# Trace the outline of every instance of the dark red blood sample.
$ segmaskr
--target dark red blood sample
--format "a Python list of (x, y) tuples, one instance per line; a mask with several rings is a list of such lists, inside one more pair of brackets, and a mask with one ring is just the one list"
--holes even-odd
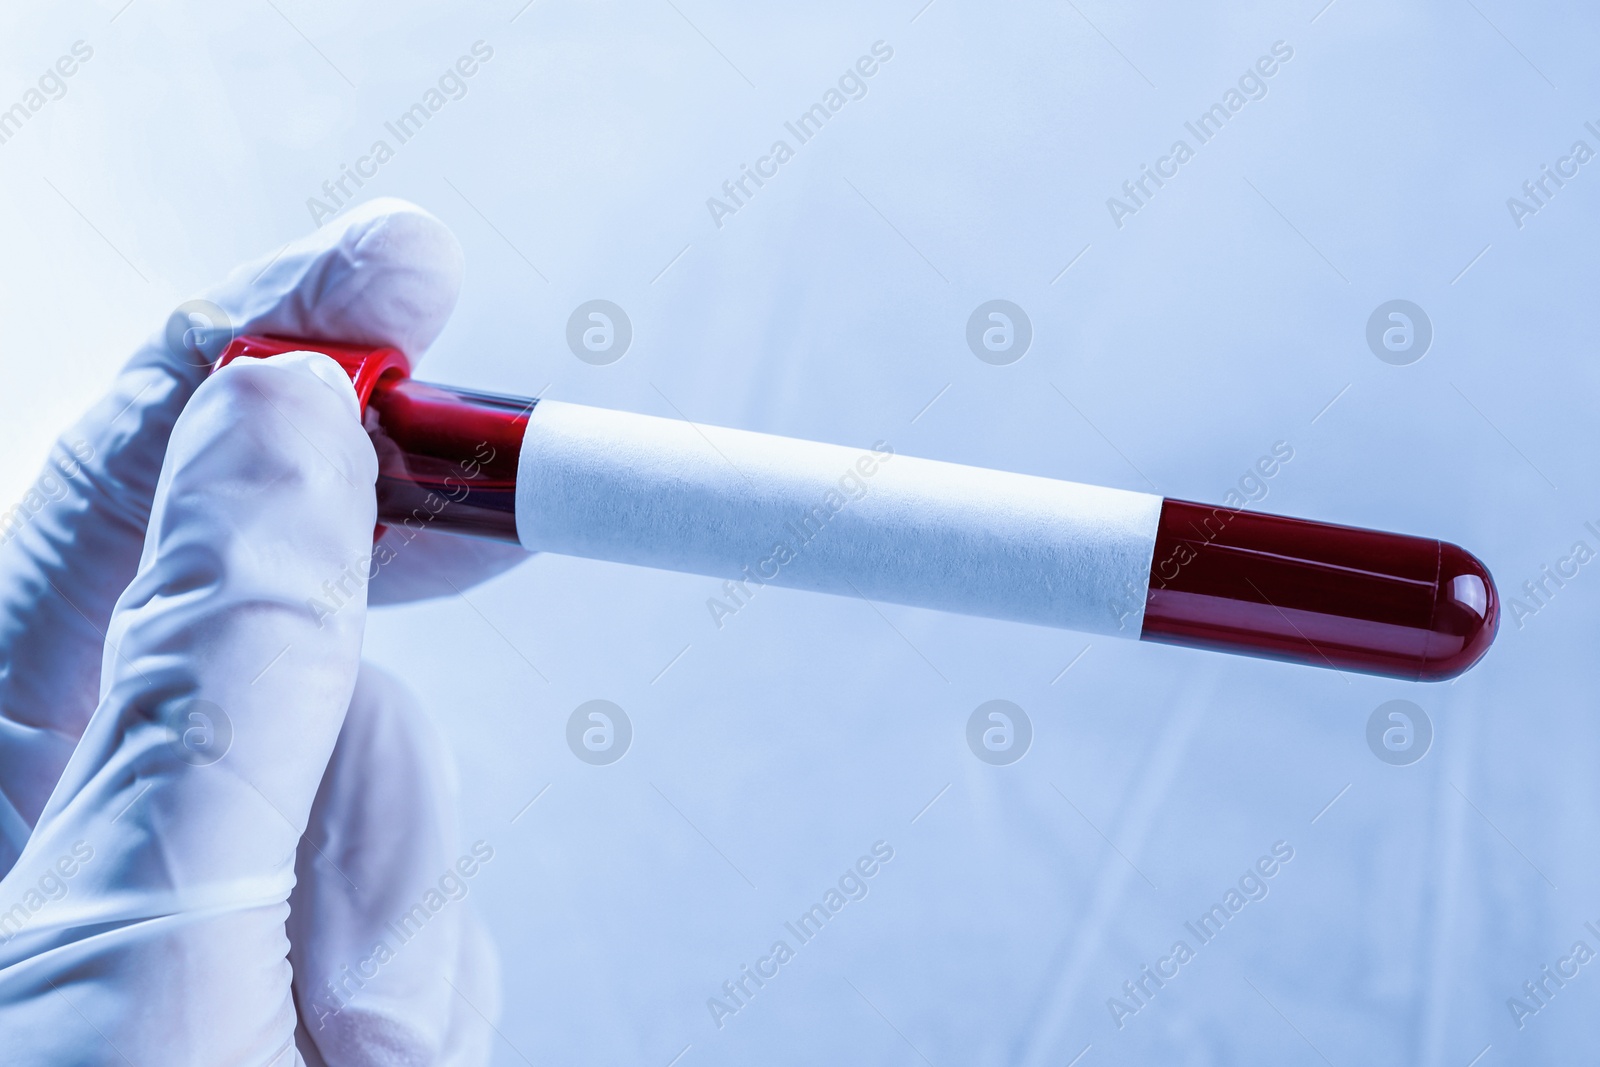
[(1482, 563), (1461, 548), (1446, 542), (1166, 499), (1161, 510), (1141, 639), (1425, 681), (1448, 679), (1468, 669), (1483, 655), (1496, 633), (1499, 611), (1493, 579)]
[(515, 491), (520, 448), (534, 401), (439, 386), (392, 375), (379, 380), (368, 403), (364, 421), (376, 449), (380, 468), (377, 480), (378, 517), (382, 523), (414, 530), (430, 528), (516, 542)]

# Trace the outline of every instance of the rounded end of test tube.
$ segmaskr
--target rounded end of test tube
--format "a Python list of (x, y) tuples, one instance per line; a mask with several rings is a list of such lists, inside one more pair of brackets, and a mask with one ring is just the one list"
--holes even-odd
[(1500, 612), (1499, 597), (1490, 573), (1484, 564), (1470, 553), (1453, 544), (1441, 542), (1433, 618), (1426, 650), (1419, 675), (1420, 681), (1440, 681), (1456, 677), (1477, 663), (1486, 652), (1497, 632)]

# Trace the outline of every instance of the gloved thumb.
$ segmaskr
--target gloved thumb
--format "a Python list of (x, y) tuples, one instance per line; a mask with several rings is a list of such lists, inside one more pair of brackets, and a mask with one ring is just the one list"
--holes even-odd
[[(300, 353), (234, 363), (201, 385), (173, 428), (138, 570), (113, 612), (104, 657), (100, 703), (7, 883), (15, 886), (55, 869), (59, 856), (77, 856), (67, 893), (50, 902), (0, 946), (0, 1002), (26, 1002), (39, 1017), (10, 1035), (29, 1045), (23, 1062), (112, 1062), (101, 1040), (132, 1062), (266, 1063), (291, 1051), (296, 1018), (284, 927), (299, 841), (354, 688), (366, 609), (359, 591), (330, 614), (307, 603), (328, 579), (371, 550), (376, 464), (349, 381), (324, 355)], [(126, 991), (137, 989), (140, 1004), (130, 1010)]]

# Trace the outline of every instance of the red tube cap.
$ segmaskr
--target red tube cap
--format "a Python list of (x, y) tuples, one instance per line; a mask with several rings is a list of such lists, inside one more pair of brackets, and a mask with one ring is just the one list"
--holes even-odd
[(218, 359), (214, 369), (219, 369), (235, 359), (244, 356), (259, 358), (299, 351), (312, 351), (324, 354), (335, 360), (350, 377), (363, 412), (379, 380), (389, 375), (403, 377), (409, 375), (410, 363), (401, 351), (392, 347), (373, 347), (317, 341), (309, 341), (261, 335), (243, 335), (232, 340)]

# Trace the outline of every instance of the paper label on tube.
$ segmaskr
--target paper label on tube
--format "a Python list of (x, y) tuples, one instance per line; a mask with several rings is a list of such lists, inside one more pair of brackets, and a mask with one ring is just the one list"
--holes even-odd
[(530, 549), (1133, 638), (1139, 638), (1162, 497), (898, 455), (886, 444), (858, 449), (546, 400), (534, 407), (523, 442), (516, 489), (518, 539)]

